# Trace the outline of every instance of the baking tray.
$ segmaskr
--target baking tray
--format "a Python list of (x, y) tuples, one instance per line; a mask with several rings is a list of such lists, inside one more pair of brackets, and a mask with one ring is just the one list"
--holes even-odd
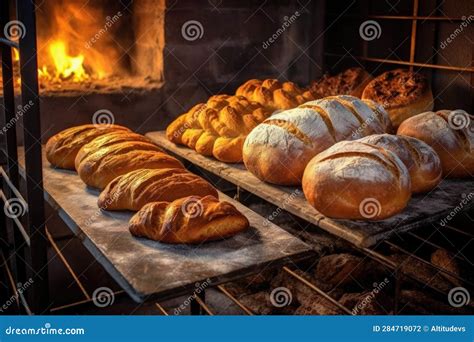
[(390, 218), (375, 222), (356, 220), (343, 220), (327, 218), (311, 207), (304, 197), (301, 188), (279, 186), (266, 183), (260, 180), (247, 170), (243, 164), (227, 164), (208, 157), (203, 156), (186, 147), (176, 145), (167, 139), (164, 130), (145, 134), (160, 146), (172, 154), (182, 158), (201, 168), (210, 172), (313, 224), (360, 247), (371, 247), (379, 241), (386, 239), (394, 234), (406, 231), (433, 223), (439, 222), (453, 213), (471, 208), (474, 201), (465, 199), (472, 198), (474, 190), (474, 180), (447, 179), (442, 181), (437, 188), (428, 193), (415, 196), (411, 199), (407, 207), (400, 213)]
[[(45, 158), (43, 150), (43, 172), (45, 199), (97, 260), (127, 293), (138, 303), (150, 298), (162, 300), (191, 292), (206, 281), (206, 286), (213, 286), (257, 272), (265, 268), (278, 266), (310, 257), (313, 253), (309, 246), (277, 226), (267, 224), (262, 217), (226, 195), (219, 192), (219, 198), (230, 202), (248, 218), (252, 228), (229, 239), (205, 243), (197, 246), (164, 244), (146, 239), (133, 237), (128, 230), (128, 222), (133, 213), (124, 211), (120, 212), (111, 212), (101, 211), (97, 205), (98, 191), (87, 187), (75, 172), (52, 168)], [(19, 149), (20, 173), (24, 178), (24, 150)]]

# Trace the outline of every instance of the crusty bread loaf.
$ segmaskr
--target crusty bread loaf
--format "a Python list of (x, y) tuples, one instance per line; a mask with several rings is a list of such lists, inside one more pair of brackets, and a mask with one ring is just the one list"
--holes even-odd
[(117, 131), (102, 135), (94, 139), (88, 143), (82, 146), (78, 152), (75, 159), (75, 165), (76, 171), (79, 167), (80, 162), (90, 154), (93, 153), (102, 148), (111, 146), (119, 143), (132, 141), (139, 142), (144, 142), (154, 144), (151, 140), (144, 136), (133, 132), (125, 131)]
[(406, 119), (422, 112), (433, 110), (433, 97), (428, 80), (421, 74), (402, 69), (395, 70), (386, 72), (373, 79), (365, 88), (362, 95), (362, 99), (369, 99), (382, 104), (388, 113), (395, 129)]
[(236, 96), (243, 96), (252, 101), (257, 102), (273, 111), (281, 109), (288, 109), (296, 107), (305, 102), (316, 99), (311, 91), (302, 89), (292, 82), (281, 82), (275, 79), (257, 80), (259, 79), (251, 79), (240, 86), (236, 91)]
[(132, 235), (166, 243), (179, 244), (195, 244), (213, 240), (221, 239), (232, 236), (248, 228), (249, 222), (246, 217), (242, 214), (230, 203), (223, 201), (221, 202), (216, 198), (212, 196), (199, 197), (195, 196), (189, 196), (174, 201), (170, 203), (166, 202), (153, 202), (147, 204), (131, 218), (129, 228)]
[(383, 148), (355, 141), (344, 141), (338, 143), (316, 156), (310, 161), (305, 170), (302, 183), (305, 196), (311, 205), (324, 215), (332, 218), (374, 220), (380, 220), (391, 216), (401, 211), (406, 207), (411, 195), (411, 188), (409, 172), (400, 159), (392, 152)]
[(47, 160), (55, 167), (74, 170), (75, 166), (74, 162), (77, 154), (81, 147), (97, 137), (111, 132), (124, 131), (129, 131), (129, 129), (118, 125), (100, 124), (86, 124), (88, 125), (75, 126), (62, 131), (51, 137), (46, 144), (45, 150)]
[(101, 209), (108, 210), (131, 210), (135, 211), (139, 210), (147, 203), (160, 201), (169, 202), (188, 196), (198, 196), (203, 197), (209, 195), (218, 197), (217, 190), (210, 184), (200, 177), (180, 168), (171, 168), (167, 169), (139, 169), (122, 175), (112, 180), (102, 192), (99, 197), (98, 204)]
[(110, 181), (119, 176), (138, 169), (185, 168), (180, 161), (162, 152), (155, 144), (145, 141), (118, 141), (114, 144), (110, 144), (85, 155), (77, 167), (77, 171), (81, 179), (86, 185), (100, 189), (104, 189)]
[(372, 79), (371, 75), (363, 69), (358, 67), (353, 67), (333, 76), (325, 75), (320, 79), (312, 83), (309, 89), (313, 95), (317, 98), (339, 95), (350, 95), (360, 98), (365, 87)]
[(246, 136), (257, 124), (261, 122), (271, 114), (270, 110), (257, 103), (240, 96), (217, 95), (212, 97), (204, 104), (199, 104), (195, 106), (188, 112), (180, 116), (167, 127), (166, 134), (168, 139), (177, 144), (185, 145), (195, 150), (199, 153), (206, 156), (212, 156), (221, 161), (231, 163), (237, 163), (242, 161), (242, 146)]
[(308, 102), (296, 108), (281, 112), (272, 116), (256, 127), (246, 138), (243, 150), (244, 163), (248, 170), (262, 180), (279, 185), (300, 185), (305, 166), (314, 156), (339, 141), (346, 140), (353, 140), (371, 134), (383, 133), (390, 129), (390, 121), (386, 112), (379, 106), (372, 102), (367, 103), (352, 96), (337, 96)]
[(437, 186), (441, 179), (442, 171), (441, 163), (439, 158), (435, 151), (428, 145), (422, 141), (411, 137), (385, 134), (370, 135), (357, 141), (378, 146), (389, 150), (397, 155), (407, 168), (411, 177), (412, 193), (420, 193), (428, 191)]
[(436, 112), (428, 112), (422, 113), (406, 120), (400, 126), (396, 134), (410, 136), (422, 140), (433, 148), (439, 156), (441, 161), (444, 177), (474, 177), (474, 122), (472, 117), (466, 112), (459, 110), (452, 111), (446, 110), (441, 110)]

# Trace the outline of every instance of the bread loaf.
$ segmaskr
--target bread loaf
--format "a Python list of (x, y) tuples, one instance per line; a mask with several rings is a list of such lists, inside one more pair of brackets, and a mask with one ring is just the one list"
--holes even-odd
[(142, 141), (125, 141), (100, 148), (84, 157), (80, 163), (77, 170), (81, 179), (86, 185), (100, 189), (104, 189), (110, 181), (119, 176), (138, 169), (184, 168), (184, 166), (176, 159), (164, 153), (154, 144)]
[(408, 169), (410, 175), (412, 188), (412, 193), (419, 193), (428, 191), (437, 186), (441, 179), (442, 171), (440, 159), (434, 150), (428, 145), (422, 141), (411, 137), (385, 134), (371, 135), (357, 141), (378, 146), (387, 149), (396, 154)]
[(433, 97), (428, 80), (421, 74), (401, 69), (395, 70), (386, 72), (373, 79), (365, 88), (362, 95), (362, 99), (370, 99), (382, 105), (388, 113), (395, 129), (406, 119), (422, 112), (433, 110)]
[(177, 199), (189, 196), (198, 196), (203, 197), (209, 195), (213, 196), (217, 198), (218, 194), (215, 188), (203, 179), (183, 169), (177, 168), (170, 168), (168, 169), (139, 169), (120, 176), (112, 180), (102, 192), (99, 197), (98, 206), (104, 210), (127, 210), (138, 211), (146, 204), (152, 202), (171, 202)]
[(131, 218), (129, 226), (131, 234), (137, 237), (145, 237), (149, 239), (166, 243), (177, 244), (195, 244), (213, 240), (221, 239), (232, 236), (248, 228), (249, 222), (246, 217), (239, 212), (233, 205), (225, 201), (219, 202), (218, 199), (212, 196), (199, 197), (195, 196), (189, 196), (174, 201), (170, 203), (166, 202), (153, 202), (147, 204)]
[(78, 152), (75, 159), (75, 165), (76, 171), (79, 167), (79, 165), (82, 160), (92, 153), (94, 153), (99, 149), (123, 142), (133, 141), (138, 142), (143, 142), (147, 143), (154, 144), (151, 140), (144, 136), (143, 135), (128, 131), (117, 131), (102, 135), (94, 139), (90, 142), (82, 146)]
[(316, 155), (336, 143), (343, 140), (353, 140), (370, 134), (383, 133), (390, 129), (390, 122), (386, 113), (381, 107), (372, 102), (366, 102), (351, 96), (337, 96), (308, 102), (296, 108), (281, 112), (272, 116), (256, 127), (246, 138), (243, 151), (244, 162), (247, 169), (260, 179), (272, 183), (282, 185), (300, 185), (305, 166)]
[(188, 146), (190, 148), (194, 149), (199, 153), (206, 156), (212, 156), (221, 161), (231, 163), (242, 162), (242, 146), (246, 136), (257, 124), (261, 122), (271, 114), (271, 111), (256, 102), (250, 101), (241, 96), (216, 95), (211, 97), (205, 104), (199, 104), (195, 106), (188, 112), (179, 117), (169, 125), (166, 131), (167, 138), (174, 143)]
[(317, 98), (340, 95), (349, 95), (361, 98), (365, 86), (372, 80), (372, 76), (362, 68), (354, 67), (355, 68), (350, 68), (334, 76), (325, 75), (319, 80), (313, 82), (309, 88), (312, 94)]
[(45, 147), (46, 157), (51, 164), (56, 167), (74, 170), (75, 166), (75, 159), (77, 154), (81, 147), (101, 135), (112, 132), (123, 131), (129, 131), (129, 129), (118, 125), (98, 124), (86, 124), (88, 125), (75, 126), (62, 131), (51, 137), (47, 142)]
[(257, 80), (259, 79), (251, 79), (240, 86), (236, 91), (236, 96), (245, 96), (248, 100), (257, 102), (273, 111), (281, 109), (288, 109), (296, 107), (305, 102), (316, 99), (310, 91), (302, 89), (292, 82), (281, 82), (275, 79)]
[(422, 140), (433, 148), (440, 157), (443, 173), (445, 177), (474, 177), (474, 124), (472, 116), (461, 110), (450, 111), (448, 110), (441, 110), (436, 112), (428, 112), (422, 113), (406, 120), (400, 126), (396, 134), (410, 136)]
[(392, 152), (383, 148), (355, 141), (344, 141), (336, 144), (325, 151), (319, 154), (310, 161), (305, 170), (302, 183), (304, 194), (309, 203), (323, 215), (333, 218), (371, 220), (380, 220), (396, 214), (405, 208), (410, 198), (411, 188), (409, 172), (400, 159)]

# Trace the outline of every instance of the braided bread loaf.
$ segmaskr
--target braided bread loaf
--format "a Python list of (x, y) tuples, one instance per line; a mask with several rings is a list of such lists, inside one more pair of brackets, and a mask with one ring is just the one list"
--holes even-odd
[(112, 132), (122, 131), (131, 132), (128, 128), (117, 125), (101, 124), (86, 124), (69, 128), (58, 133), (53, 136), (47, 141), (45, 149), (47, 160), (55, 167), (74, 170), (75, 166), (75, 159), (77, 154), (81, 147), (99, 136)]
[(249, 222), (246, 217), (242, 214), (230, 203), (223, 201), (221, 202), (216, 198), (212, 196), (199, 197), (195, 196), (189, 196), (174, 201), (170, 203), (166, 202), (153, 202), (146, 205), (130, 219), (129, 228), (132, 235), (166, 243), (180, 243), (193, 244), (230, 237), (248, 228)]
[(98, 202), (98, 206), (105, 210), (130, 210), (137, 211), (141, 209), (145, 204), (158, 201), (171, 202), (177, 199), (193, 195), (203, 197), (209, 195), (218, 197), (217, 190), (210, 184), (200, 177), (180, 168), (169, 168), (165, 169), (139, 169), (122, 175), (112, 180), (102, 192), (99, 197)]
[(259, 79), (251, 79), (240, 86), (236, 91), (236, 96), (243, 96), (252, 101), (255, 101), (266, 107), (271, 109), (273, 111), (281, 109), (288, 109), (296, 107), (301, 104), (316, 98), (311, 91), (302, 89), (292, 82), (281, 82), (275, 79), (257, 80)]
[(243, 157), (246, 168), (259, 178), (270, 183), (285, 185), (299, 185), (306, 165), (314, 156), (336, 143), (343, 140), (354, 140), (368, 135), (387, 132), (391, 129), (390, 122), (387, 114), (382, 107), (371, 101), (364, 101), (351, 96), (341, 95), (308, 102), (296, 108), (278, 113), (269, 118), (255, 128), (246, 138), (243, 151)]
[(198, 104), (186, 113), (180, 116), (168, 126), (166, 133), (169, 140), (177, 144), (185, 145), (206, 156), (212, 156), (221, 161), (232, 163), (242, 162), (242, 146), (246, 136), (257, 124), (261, 122), (271, 114), (271, 111), (256, 102), (250, 101), (241, 96), (216, 95), (211, 97), (206, 103)]

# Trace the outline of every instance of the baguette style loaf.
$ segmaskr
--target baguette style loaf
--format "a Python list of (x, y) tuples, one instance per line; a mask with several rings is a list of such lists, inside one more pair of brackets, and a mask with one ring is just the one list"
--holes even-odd
[(246, 217), (242, 214), (230, 203), (223, 201), (221, 202), (216, 198), (212, 196), (199, 197), (195, 196), (189, 196), (174, 201), (170, 203), (166, 202), (153, 202), (147, 204), (131, 218), (129, 225), (129, 229), (132, 235), (166, 243), (175, 244), (195, 244), (229, 237), (245, 230), (249, 227), (249, 222)]
[(119, 176), (138, 169), (185, 168), (177, 159), (162, 152), (155, 144), (142, 141), (125, 141), (107, 146), (90, 153), (82, 159), (77, 170), (81, 179), (86, 185), (100, 189), (104, 189), (110, 181)]
[(236, 96), (245, 96), (248, 100), (257, 102), (273, 111), (283, 109), (288, 109), (296, 107), (302, 103), (316, 99), (310, 91), (302, 89), (292, 82), (281, 82), (275, 79), (257, 80), (259, 79), (251, 79), (240, 86), (236, 91)]
[(55, 167), (73, 170), (75, 169), (75, 159), (78, 152), (82, 146), (88, 143), (97, 137), (111, 132), (124, 131), (130, 132), (128, 128), (117, 125), (101, 124), (86, 124), (88, 125), (75, 126), (62, 131), (51, 137), (47, 142), (45, 147), (46, 157), (49, 162)]
[(473, 117), (464, 111), (460, 110), (448, 111), (450, 110), (441, 110), (436, 112), (425, 112), (405, 120), (398, 129), (397, 134), (414, 137), (423, 141), (434, 149), (440, 158), (444, 177), (474, 177), (474, 121)]
[(385, 133), (391, 129), (390, 122), (387, 114), (382, 107), (371, 101), (366, 102), (351, 96), (341, 95), (308, 102), (296, 108), (281, 112), (272, 116), (256, 127), (247, 137), (244, 144), (243, 155), (245, 165), (247, 169), (263, 181), (281, 185), (299, 185), (305, 168), (308, 162), (316, 155), (339, 141), (357, 139), (367, 135)]
[(184, 169), (178, 168), (170, 168), (166, 169), (139, 169), (122, 175), (112, 180), (102, 192), (99, 197), (98, 202), (98, 206), (104, 210), (127, 210), (138, 211), (146, 204), (152, 202), (171, 202), (177, 199), (189, 196), (198, 196), (202, 197), (210, 195), (217, 198), (218, 194), (216, 189), (202, 178), (189, 172)]
[(242, 161), (242, 146), (246, 136), (257, 124), (261, 122), (271, 114), (271, 111), (256, 102), (250, 101), (241, 96), (216, 95), (211, 97), (206, 103), (196, 105), (188, 112), (180, 116), (167, 127), (166, 133), (168, 140), (178, 144), (185, 145), (203, 155), (208, 156), (212, 156), (221, 161), (231, 163), (237, 163)]
[(406, 207), (411, 195), (411, 186), (409, 172), (400, 159), (392, 152), (383, 148), (355, 141), (344, 141), (338, 143), (314, 157), (306, 167), (303, 178), (303, 191), (308, 202), (323, 215), (333, 218), (371, 220), (380, 220), (391, 216), (401, 211)]
[(407, 136), (401, 136), (385, 134), (373, 135), (357, 140), (360, 142), (378, 146), (386, 149), (397, 155), (407, 168), (411, 177), (412, 193), (418, 193), (426, 192), (437, 186), (441, 179), (442, 171), (441, 162), (437, 154), (429, 145), (418, 139)]
[(369, 99), (382, 104), (388, 113), (395, 129), (406, 119), (420, 113), (432, 110), (434, 100), (428, 80), (421, 74), (402, 69), (395, 70), (386, 72), (373, 79), (365, 88), (362, 95), (362, 99)]

